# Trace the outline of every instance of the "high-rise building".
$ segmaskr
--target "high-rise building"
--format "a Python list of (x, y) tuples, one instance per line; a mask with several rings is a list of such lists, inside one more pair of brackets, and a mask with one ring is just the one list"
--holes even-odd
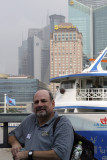
[(34, 47), (33, 51), (33, 55), (34, 59), (33, 58), (34, 63), (33, 61), (34, 65), (33, 66), (34, 70), (33, 68), (34, 72), (34, 76), (33, 74), (34, 78), (35, 78), (40, 80), (41, 82), (41, 58), (42, 54), (41, 56), (42, 41), (38, 36), (34, 35), (33, 40), (34, 40), (33, 45), (33, 49)]
[(49, 16), (50, 20), (50, 32), (52, 33), (54, 30), (54, 26), (57, 25), (58, 25), (65, 22), (65, 16), (53, 14), (54, 15)]
[[(51, 33), (50, 48), (50, 78), (57, 77), (57, 76), (69, 74), (74, 73), (81, 73), (82, 69), (82, 35), (75, 26), (72, 25), (72, 23), (61, 23), (63, 24), (53, 26), (56, 27), (53, 29), (55, 29), (53, 33)], [(55, 86), (57, 85), (52, 84), (51, 87), (53, 93), (55, 93), (56, 88)]]
[(69, 12), (69, 22), (70, 22), (76, 25), (83, 36), (83, 53), (88, 59), (91, 58), (96, 58), (101, 50), (103, 50), (107, 45), (107, 0), (68, 0)]
[(40, 29), (32, 28), (33, 29), (29, 29), (28, 32), (28, 74), (26, 75), (30, 75), (34, 77), (34, 36), (38, 36), (38, 35), (40, 31)]
[(47, 84), (49, 84), (49, 80), (50, 72), (49, 71), (50, 67), (49, 69), (50, 59), (50, 25), (46, 26), (41, 30), (42, 34), (42, 38), (43, 36), (42, 41), (41, 56), (41, 81)]
[[(27, 60), (28, 60), (27, 64), (28, 68), (27, 73), (25, 72), (23, 72), (23, 74), (25, 73), (25, 75), (30, 75), (34, 77), (47, 84), (49, 83), (50, 73), (50, 33), (53, 32), (54, 28), (54, 25), (57, 25), (63, 22), (65, 22), (65, 17), (61, 15), (57, 15), (56, 14), (49, 16), (50, 20), (50, 24), (49, 25), (44, 27), (45, 28), (40, 29), (32, 28), (34, 29), (29, 29), (28, 34), (28, 48)], [(20, 66), (23, 65), (22, 63), (21, 65), (22, 60), (21, 59), (21, 55), (19, 58), (20, 65), (19, 67), (20, 68), (20, 73), (22, 73), (22, 72), (22, 68)]]
[(19, 59), (18, 57), (19, 63), (18, 61), (19, 65), (18, 63), (19, 67), (18, 72), (19, 75), (28, 75), (28, 51), (27, 40), (23, 41), (22, 42), (22, 47), (21, 45), (18, 49), (18, 51), (19, 55), (18, 53)]

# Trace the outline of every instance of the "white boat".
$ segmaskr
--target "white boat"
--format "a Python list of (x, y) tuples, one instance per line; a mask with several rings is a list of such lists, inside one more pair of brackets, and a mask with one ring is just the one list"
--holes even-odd
[[(107, 140), (106, 142), (107, 136), (107, 85), (107, 71), (104, 71), (101, 66), (101, 62), (106, 55), (107, 51), (107, 46), (103, 51), (89, 68), (83, 70), (83, 72), (79, 74), (73, 74), (61, 76), (50, 79), (51, 82), (56, 83), (60, 83), (60, 85), (57, 91), (55, 99), (55, 110), (56, 110), (62, 115), (66, 115), (70, 120), (74, 128), (77, 132), (93, 142), (95, 147), (95, 157), (99, 160), (107, 160)], [(94, 86), (95, 82), (99, 83), (99, 85), (97, 88)]]
[[(55, 109), (59, 111), (60, 111), (64, 110), (65, 112), (69, 111), (74, 112), (79, 112), (83, 111), (87, 112), (96, 110), (105, 111), (107, 110), (107, 71), (104, 71), (101, 66), (101, 62), (105, 56), (107, 52), (107, 47), (106, 47), (89, 68), (83, 70), (83, 72), (79, 74), (73, 74), (65, 75), (57, 77), (50, 79), (50, 82), (55, 83), (60, 83), (60, 86), (56, 94), (55, 101)], [(99, 83), (99, 86), (96, 88), (92, 85), (96, 83)]]

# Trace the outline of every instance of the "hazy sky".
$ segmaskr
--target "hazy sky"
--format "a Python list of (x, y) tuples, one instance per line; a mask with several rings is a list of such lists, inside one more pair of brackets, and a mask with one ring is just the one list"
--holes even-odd
[(22, 36), (24, 41), (25, 39), (26, 41), (28, 34), (28, 29), (31, 28), (41, 28), (45, 26), (46, 24), (46, 19), (47, 15), (56, 14), (60, 14), (65, 16), (67, 22), (68, 16), (68, 0), (0, 0), (0, 73), (14, 74), (18, 74), (18, 47), (21, 46), (22, 42)]

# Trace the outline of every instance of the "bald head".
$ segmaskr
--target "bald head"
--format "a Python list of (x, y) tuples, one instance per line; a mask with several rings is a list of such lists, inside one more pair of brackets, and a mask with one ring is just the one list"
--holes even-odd
[(53, 98), (54, 100), (53, 95), (50, 90), (46, 89), (41, 89), (37, 91), (34, 95), (35, 97), (36, 93), (40, 92), (44, 93), (48, 93), (49, 97), (52, 102)]

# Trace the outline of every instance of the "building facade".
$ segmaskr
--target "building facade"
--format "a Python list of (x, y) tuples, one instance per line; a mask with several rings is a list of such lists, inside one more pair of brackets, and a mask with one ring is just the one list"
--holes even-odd
[[(51, 35), (50, 46), (50, 78), (51, 78), (63, 75), (77, 73), (81, 73), (82, 69), (82, 35), (75, 26), (72, 25), (72, 23), (63, 23), (59, 25), (55, 25), (54, 31)], [(52, 84), (51, 87), (53, 93), (55, 93), (56, 89), (55, 85)]]
[(11, 77), (7, 75), (0, 75), (0, 105), (3, 105), (4, 101), (4, 94), (8, 94), (6, 95), (16, 100), (16, 104), (18, 105), (19, 104), (24, 104), (28, 102), (31, 103), (33, 102), (33, 96), (35, 92), (39, 89), (47, 88), (46, 84), (43, 83), (37, 79), (35, 79), (28, 77), (23, 76), (22, 78), (22, 76), (20, 77), (21, 76), (15, 77), (17, 76)]
[(76, 25), (83, 36), (83, 53), (88, 59), (91, 58), (96, 58), (101, 50), (102, 50), (106, 47), (107, 43), (107, 15), (107, 1), (105, 0), (84, 0), (68, 0), (69, 16), (69, 22), (70, 22)]
[(41, 55), (42, 41), (38, 36), (34, 35), (34, 39), (33, 37), (34, 41), (34, 44), (33, 42), (34, 46), (33, 45), (34, 49), (34, 54), (33, 52), (34, 56), (33, 54), (34, 60), (33, 64), (34, 63), (33, 69), (34, 67), (33, 71), (34, 69), (34, 73), (33, 77), (40, 80), (41, 82)]
[(18, 69), (18, 74), (21, 75), (28, 75), (28, 49), (27, 40), (23, 41), (22, 42), (22, 47), (21, 45), (18, 49), (18, 54), (19, 52), (18, 57), (19, 55), (18, 60), (19, 58), (18, 64), (19, 68)]
[(36, 28), (31, 28), (33, 29), (29, 29), (28, 32), (28, 40), (27, 38), (28, 44), (28, 74), (26, 75), (30, 75), (34, 77), (34, 36), (39, 36), (40, 29)]
[(57, 25), (62, 24), (60, 23), (65, 23), (65, 16), (53, 14), (54, 15), (49, 16), (50, 20), (50, 32), (52, 33), (54, 30), (54, 26)]

